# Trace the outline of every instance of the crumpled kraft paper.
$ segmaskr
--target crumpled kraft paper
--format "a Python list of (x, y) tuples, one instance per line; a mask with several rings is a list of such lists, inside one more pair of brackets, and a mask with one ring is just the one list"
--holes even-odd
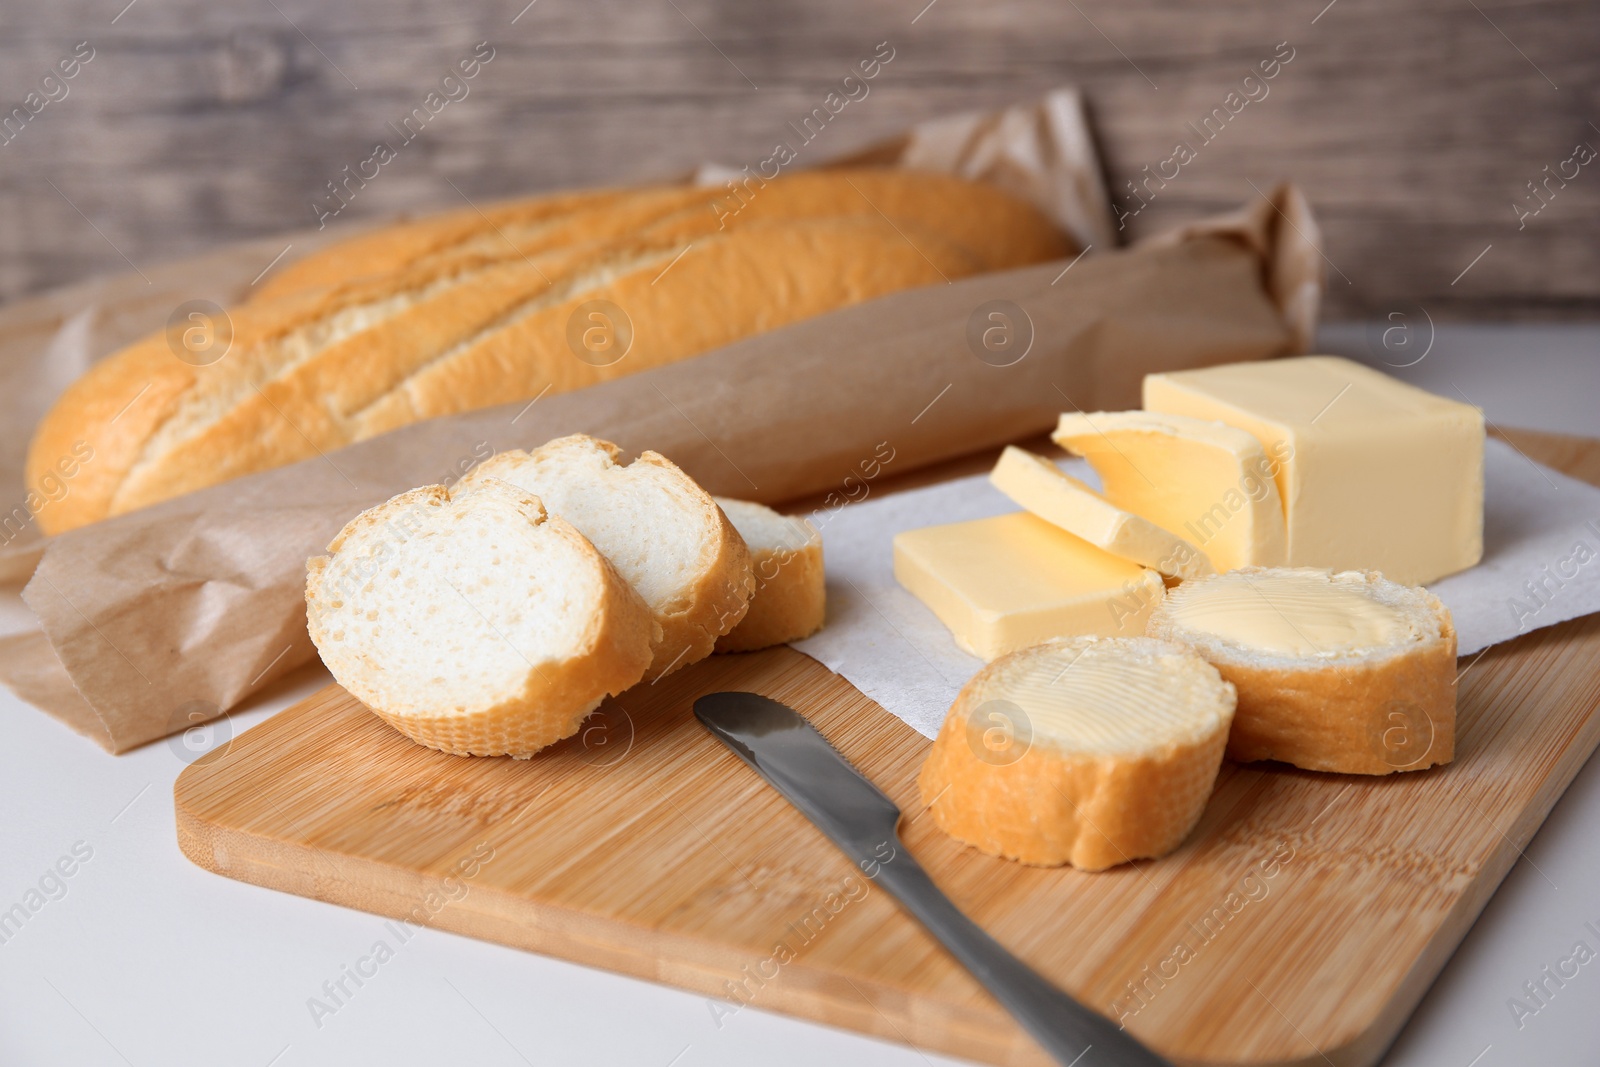
[[(39, 630), (0, 638), (0, 681), (116, 753), (215, 716), (315, 655), (306, 633), (302, 595), (305, 565), (354, 514), (408, 488), (453, 479), (497, 450), (531, 447), (560, 434), (584, 432), (614, 440), (629, 452), (660, 450), (715, 493), (775, 503), (832, 489), (853, 500), (852, 486), (1046, 430), (1062, 409), (1136, 407), (1141, 377), (1148, 372), (1297, 353), (1313, 329), (1321, 273), (1315, 226), (1300, 194), (1286, 185), (1230, 217), (1160, 241), (893, 295), (751, 338), (690, 360), (574, 392), (420, 424), (312, 460), (237, 480), (53, 538), (0, 550), (0, 578), (32, 575), (22, 595), (39, 619)], [(997, 167), (1017, 182), (1029, 159), (1046, 161), (1036, 194), (1066, 195), (1045, 169), (1076, 182), (1097, 168), (1092, 159), (1065, 166), (1062, 152), (1090, 150), (1075, 95), (1057, 95), (1010, 120), (1005, 115), (944, 120), (967, 135), (939, 137), (944, 160), (979, 176)], [(882, 152), (899, 159), (921, 142), (914, 131)], [(985, 332), (1004, 322), (1004, 344), (985, 345)]]

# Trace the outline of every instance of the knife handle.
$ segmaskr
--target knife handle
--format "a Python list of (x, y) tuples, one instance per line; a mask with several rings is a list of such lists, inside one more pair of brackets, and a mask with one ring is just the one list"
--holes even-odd
[(1074, 1001), (1010, 953), (955, 906), (901, 843), (898, 854), (888, 861), (863, 865), (865, 872), (891, 895), (955, 956), (1061, 1065), (1081, 1067), (1170, 1067), (1169, 1062), (1154, 1054), (1113, 1022)]

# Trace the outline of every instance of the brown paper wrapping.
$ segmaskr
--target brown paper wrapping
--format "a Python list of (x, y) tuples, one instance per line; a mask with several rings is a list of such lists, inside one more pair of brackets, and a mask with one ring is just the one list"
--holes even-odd
[[(452, 479), (495, 450), (530, 447), (558, 435), (582, 431), (616, 441), (628, 452), (662, 451), (713, 492), (774, 503), (835, 488), (844, 502), (863, 478), (889, 475), (1044, 431), (1062, 410), (1137, 406), (1144, 373), (1303, 351), (1314, 324), (1321, 273), (1314, 224), (1299, 194), (1286, 187), (1234, 214), (1140, 246), (900, 293), (757, 336), (691, 360), (565, 394), (415, 425), (313, 460), (237, 480), (56, 537), (41, 547), (13, 545), (0, 560), (22, 573), (42, 554), (22, 595), (39, 619), (39, 630), (0, 638), (0, 677), (21, 696), (117, 753), (220, 713), (315, 655), (304, 628), (303, 567), (354, 514), (408, 488)], [(1018, 118), (972, 116), (945, 121), (937, 151), (968, 174), (1003, 173), (1013, 188), (1035, 181), (1034, 199), (1055, 194), (1082, 214), (1073, 231), (1094, 237), (1085, 198), (1061, 191), (1096, 170), (1091, 159), (1066, 159), (1074, 110), (1055, 97)], [(1009, 301), (1022, 357), (1004, 367), (968, 337), (991, 301)], [(915, 131), (882, 152), (905, 154), (922, 142)]]

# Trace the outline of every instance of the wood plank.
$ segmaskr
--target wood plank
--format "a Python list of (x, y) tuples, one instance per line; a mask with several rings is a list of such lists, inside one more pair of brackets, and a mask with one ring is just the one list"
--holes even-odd
[[(174, 787), (180, 846), (197, 864), (234, 878), (569, 959), (751, 1004), (995, 1064), (1041, 1064), (1042, 1055), (976, 983), (779, 797), (693, 722), (691, 702), (704, 692), (742, 687), (795, 705), (907, 812), (901, 838), (961, 906), (1029, 963), (1181, 1064), (1373, 1064), (1377, 1061), (1565, 787), (1600, 741), (1600, 616), (1534, 632), (1462, 664), (1456, 762), (1444, 768), (1376, 779), (1227, 764), (1196, 833), (1173, 855), (1096, 874), (1022, 867), (961, 847), (920, 816), (914, 777), (929, 743), (813, 661), (789, 649), (714, 658), (608, 702), (596, 727), (528, 761), (455, 758), (411, 745), (335, 686), (257, 726), (187, 769)], [(1519, 446), (1593, 480), (1600, 472), (1600, 442), (1519, 433)]]
[[(69, 0), (32, 9), (0, 39), (0, 101), (8, 113), (78, 41), (89, 38), (97, 57), (0, 152), (0, 300), (76, 280), (313, 225), (312, 202), (345, 165), (360, 161), (477, 41), (491, 41), (497, 57), (333, 224), (537, 190), (668, 174), (708, 159), (737, 164), (764, 158), (789, 121), (810, 110), (850, 67), (885, 39), (897, 49), (894, 61), (806, 153), (820, 156), (859, 146), (939, 113), (1016, 102), (1068, 82), (1087, 89), (1104, 146), (1109, 186), (1133, 208), (1126, 186), (1165, 158), (1280, 40), (1296, 49), (1292, 63), (1129, 222), (1134, 237), (1243, 202), (1280, 176), (1301, 181), (1321, 216), (1335, 270), (1327, 306), (1332, 317), (1380, 316), (1421, 302), (1437, 317), (1591, 316), (1600, 305), (1599, 182), (1588, 171), (1549, 187), (1550, 204), (1521, 228), (1513, 207), (1583, 140), (1600, 145), (1585, 105), (1600, 87), (1584, 5), (1565, 0), (1473, 5), (1431, 0), (1282, 4), (1010, 0), (977, 5), (866, 0), (781, 0), (756, 6), (687, 0), (675, 6), (628, 0), (557, 6), (506, 0), (465, 11), (441, 0), (330, 5), (297, 0), (243, 9), (185, 0), (135, 6), (112, 24), (98, 2)], [(1491, 243), (1494, 249), (1456, 284), (1454, 279)]]

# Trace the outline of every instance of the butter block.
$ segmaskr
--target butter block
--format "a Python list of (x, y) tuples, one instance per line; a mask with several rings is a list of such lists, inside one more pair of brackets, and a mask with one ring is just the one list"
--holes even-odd
[(1276, 481), (1285, 509), (1289, 565), (1344, 570), (1375, 570), (1401, 584), (1421, 585), (1476, 564), (1482, 558), (1484, 422), (1480, 409), (1404, 384), (1376, 370), (1339, 357), (1311, 356), (1146, 376), (1143, 405), (1152, 411), (1223, 421), (1250, 433), (1277, 458)]
[(1139, 516), (1117, 507), (1083, 482), (1063, 472), (1050, 460), (1014, 446), (1007, 446), (990, 475), (990, 482), (1009, 498), (1033, 514), (1103, 550), (1177, 578), (1199, 578), (1216, 572), (1207, 557), (1189, 542)]
[(1061, 636), (1140, 636), (1150, 611), (1165, 594), (1160, 573), (1105, 552), (1025, 511), (990, 518), (904, 531), (894, 538), (894, 573), (900, 584), (925, 604), (948, 627), (961, 649), (987, 660)]
[(1103, 481), (1105, 498), (1116, 506), (1141, 517), (1201, 549), (1218, 572), (1251, 565), (1276, 566), (1285, 561), (1286, 543), (1283, 510), (1274, 476), (1274, 465), (1260, 443), (1249, 433), (1217, 421), (1139, 411), (1062, 414), (1052, 440), (1088, 461)]

